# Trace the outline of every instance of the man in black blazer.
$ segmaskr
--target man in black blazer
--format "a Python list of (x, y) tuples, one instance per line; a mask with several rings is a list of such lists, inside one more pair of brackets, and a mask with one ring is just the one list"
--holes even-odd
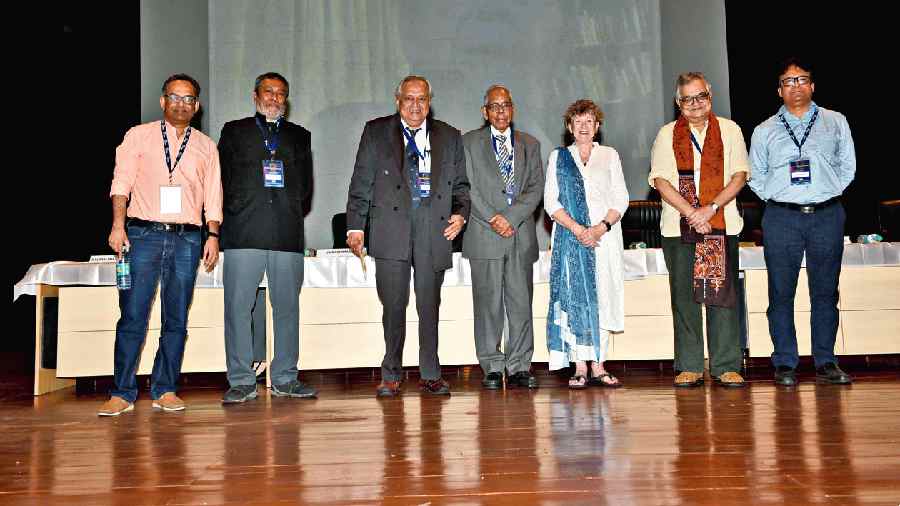
[(299, 353), (299, 295), (303, 280), (304, 251), (303, 204), (311, 193), (312, 175), (310, 132), (284, 118), (290, 85), (283, 76), (274, 72), (263, 74), (256, 79), (253, 98), (258, 113), (253, 116), (225, 123), (218, 146), (222, 171), (224, 217), (221, 241), (222, 249), (226, 251), (223, 270), (227, 377), (230, 387), (223, 398), (223, 403), (241, 403), (257, 396), (255, 373), (252, 369), (251, 313), (254, 307), (258, 287), (265, 272), (268, 281), (267, 290), (274, 312), (275, 349), (271, 369), (273, 395), (297, 398), (316, 397), (317, 391), (297, 380)]
[(383, 321), (386, 351), (382, 364), (382, 381), (377, 390), (378, 397), (399, 395), (402, 370), (402, 353), (405, 340), (406, 308), (409, 298), (410, 268), (413, 268), (417, 311), (419, 319), (419, 350), (420, 388), (426, 394), (449, 395), (449, 385), (442, 378), (437, 351), (440, 292), (445, 270), (452, 266), (451, 241), (459, 234), (469, 214), (469, 185), (466, 175), (464, 150), (460, 132), (446, 123), (428, 118), (432, 93), (431, 85), (424, 77), (411, 75), (403, 79), (395, 92), (398, 113), (369, 121), (365, 126), (359, 145), (347, 203), (347, 244), (357, 256), (362, 254), (365, 227), (368, 220), (369, 254), (375, 258), (377, 292), (383, 307)]

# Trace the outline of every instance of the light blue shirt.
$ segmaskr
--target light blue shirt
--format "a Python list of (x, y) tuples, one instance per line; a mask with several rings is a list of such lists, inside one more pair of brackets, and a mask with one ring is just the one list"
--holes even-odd
[[(813, 103), (810, 108), (800, 119), (793, 115), (782, 105), (777, 114), (769, 118), (755, 128), (752, 136), (750, 150), (751, 178), (748, 184), (761, 199), (798, 204), (819, 203), (842, 194), (854, 177), (856, 169), (856, 160), (853, 140), (846, 118), (840, 113), (822, 108)], [(797, 141), (801, 142), (810, 120), (817, 109), (818, 116), (802, 149), (802, 158), (810, 160), (811, 178), (809, 185), (791, 185), (789, 162), (798, 158), (801, 154), (785, 127), (780, 117), (782, 114), (793, 131)]]

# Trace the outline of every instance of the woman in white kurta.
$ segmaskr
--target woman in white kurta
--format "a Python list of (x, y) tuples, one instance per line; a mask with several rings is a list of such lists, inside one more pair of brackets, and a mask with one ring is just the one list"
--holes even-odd
[[(548, 317), (548, 343), (551, 370), (562, 369), (575, 362), (575, 374), (569, 381), (569, 388), (580, 389), (590, 385), (603, 386), (620, 386), (619, 380), (605, 370), (603, 364), (607, 354), (610, 331), (621, 332), (624, 328), (624, 275), (623, 240), (619, 222), (628, 206), (629, 199), (618, 154), (614, 149), (594, 142), (602, 120), (602, 114), (598, 106), (589, 100), (579, 100), (568, 108), (564, 117), (566, 126), (576, 140), (571, 146), (552, 151), (548, 161), (544, 199), (545, 210), (553, 220), (553, 245), (551, 277), (551, 305)], [(585, 250), (593, 250), (593, 258), (587, 257), (587, 261), (574, 259)], [(597, 295), (584, 298), (583, 287), (594, 287)], [(587, 276), (592, 272), (593, 278), (579, 284), (575, 279), (583, 272)], [(572, 311), (580, 311), (578, 318), (590, 323), (574, 322)], [(561, 186), (560, 173), (567, 179)], [(562, 301), (553, 300), (557, 293)], [(588, 377), (588, 362), (592, 375)]]

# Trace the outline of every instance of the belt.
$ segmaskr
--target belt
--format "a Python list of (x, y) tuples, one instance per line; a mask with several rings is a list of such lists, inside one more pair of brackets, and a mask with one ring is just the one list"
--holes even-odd
[(186, 231), (200, 231), (201, 227), (200, 226), (188, 223), (167, 223), (143, 220), (144, 219), (129, 218), (126, 224), (146, 227), (158, 231), (173, 231), (179, 233)]
[(800, 204), (780, 202), (772, 200), (767, 201), (767, 205), (772, 205), (789, 209), (799, 211), (805, 214), (811, 214), (829, 207), (839, 202), (840, 197), (837, 196), (819, 203)]

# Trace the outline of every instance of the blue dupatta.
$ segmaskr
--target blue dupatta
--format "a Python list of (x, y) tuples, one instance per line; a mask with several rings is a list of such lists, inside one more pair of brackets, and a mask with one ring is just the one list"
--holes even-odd
[[(563, 338), (562, 318), (563, 312), (567, 317), (567, 331), (576, 337), (576, 344), (580, 346), (592, 346), (599, 361), (600, 337), (598, 301), (595, 272), (595, 249), (583, 246), (572, 232), (561, 226), (556, 226), (553, 244), (550, 277), (550, 301), (547, 322), (548, 349), (565, 353), (569, 357), (571, 345)], [(583, 226), (591, 226), (583, 179), (569, 150), (561, 146), (557, 151), (556, 171), (559, 190), (559, 201), (570, 217)]]

